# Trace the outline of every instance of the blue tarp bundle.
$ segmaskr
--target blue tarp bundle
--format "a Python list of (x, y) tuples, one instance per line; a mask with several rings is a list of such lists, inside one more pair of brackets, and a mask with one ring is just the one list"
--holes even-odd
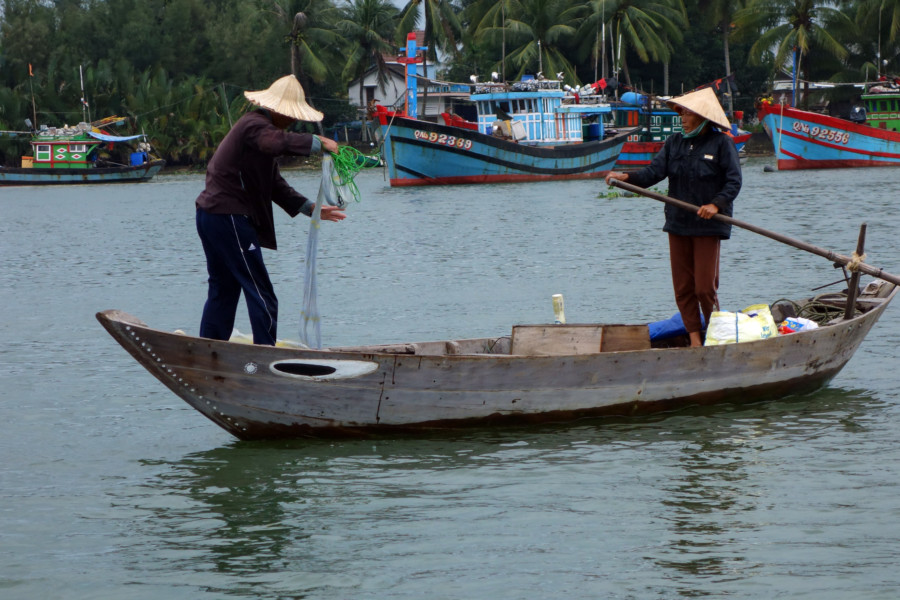
[(111, 142), (121, 142), (128, 141), (139, 138), (144, 136), (141, 134), (130, 136), (116, 136), (94, 132), (95, 131), (88, 131), (87, 133), (91, 136), (102, 141)]
[[(648, 324), (650, 336), (650, 340), (666, 339), (680, 335), (687, 335), (680, 313), (676, 313), (668, 319), (651, 323)], [(701, 313), (701, 322), (705, 328), (705, 321)]]

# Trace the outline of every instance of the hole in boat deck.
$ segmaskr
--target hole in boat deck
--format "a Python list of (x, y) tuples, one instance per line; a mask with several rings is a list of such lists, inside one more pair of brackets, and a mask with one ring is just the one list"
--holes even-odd
[(325, 380), (348, 379), (364, 376), (377, 371), (380, 365), (376, 362), (347, 359), (307, 358), (284, 360), (271, 363), (270, 368), (273, 373), (283, 376), (319, 380)]
[(335, 373), (337, 369), (331, 366), (309, 363), (281, 362), (273, 365), (274, 369), (288, 374), (311, 377), (319, 377)]

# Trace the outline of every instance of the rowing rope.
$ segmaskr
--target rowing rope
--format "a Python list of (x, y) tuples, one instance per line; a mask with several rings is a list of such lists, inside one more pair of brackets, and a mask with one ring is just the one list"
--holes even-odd
[[(350, 146), (342, 146), (337, 153), (324, 155), (322, 165), (322, 176), (316, 204), (313, 209), (307, 243), (303, 301), (301, 316), (300, 342), (306, 347), (321, 348), (321, 320), (317, 305), (317, 285), (316, 281), (318, 237), (321, 221), (321, 208), (325, 203), (343, 208), (346, 204), (345, 199), (352, 195), (356, 202), (360, 202), (360, 193), (353, 178), (363, 169), (376, 167), (381, 163), (378, 155), (365, 155)], [(307, 331), (311, 325), (312, 332)]]

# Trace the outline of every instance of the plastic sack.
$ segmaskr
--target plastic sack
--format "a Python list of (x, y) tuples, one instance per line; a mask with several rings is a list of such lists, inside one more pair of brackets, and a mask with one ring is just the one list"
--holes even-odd
[(784, 334), (788, 334), (803, 331), (807, 331), (818, 328), (818, 324), (812, 320), (801, 317), (791, 317), (782, 322), (781, 326), (779, 328), (779, 333)]
[[(229, 342), (253, 345), (253, 338), (252, 334), (242, 333), (238, 329), (234, 328), (229, 340)], [(276, 347), (295, 348), (305, 349), (309, 347), (300, 342), (291, 340), (277, 339), (276, 342)]]
[(740, 312), (717, 311), (712, 313), (706, 336), (705, 345), (718, 345), (751, 341), (770, 338), (777, 335), (777, 329), (769, 307), (765, 305), (753, 305)]
[(762, 335), (761, 339), (765, 339), (777, 336), (777, 325), (774, 320), (770, 307), (766, 304), (755, 304), (747, 307), (740, 312), (746, 314), (760, 322), (762, 329)]

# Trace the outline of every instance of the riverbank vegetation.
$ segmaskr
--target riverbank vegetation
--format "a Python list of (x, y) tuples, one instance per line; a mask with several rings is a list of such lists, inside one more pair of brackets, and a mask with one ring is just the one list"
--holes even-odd
[[(402, 8), (387, 0), (4, 0), (0, 20), (0, 130), (26, 130), (26, 121), (54, 126), (113, 115), (129, 118), (133, 131), (147, 133), (157, 152), (173, 166), (202, 167), (231, 125), (247, 107), (242, 91), (263, 88), (290, 71), (299, 77), (312, 104), (325, 114), (324, 128), (360, 117), (347, 98), (348, 83), (373, 66), (384, 68), (383, 54), (394, 55), (410, 30), (424, 30), (430, 63), (440, 58), (446, 81), (467, 82), (473, 73), (485, 81), (494, 71), (511, 80), (540, 71), (549, 76), (560, 72), (571, 85), (616, 76), (620, 83), (651, 93), (674, 95), (734, 73), (733, 109), (751, 111), (754, 99), (769, 90), (773, 78), (796, 70), (802, 81), (861, 82), (893, 69), (900, 53), (900, 0), (826, 2), (810, 0), (412, 0)], [(20, 140), (0, 144), (0, 162), (15, 165), (24, 147)]]

